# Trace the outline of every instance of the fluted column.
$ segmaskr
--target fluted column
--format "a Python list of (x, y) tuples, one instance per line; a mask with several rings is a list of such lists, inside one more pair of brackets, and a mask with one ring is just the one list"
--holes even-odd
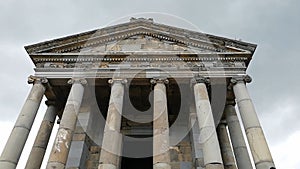
[(46, 169), (64, 169), (66, 164), (67, 159), (70, 148), (72, 138), (74, 129), (76, 125), (77, 117), (82, 100), (84, 92), (84, 87), (87, 83), (86, 79), (75, 78), (68, 81), (68, 83), (72, 85), (62, 116), (60, 124), (54, 143), (50, 156)]
[(251, 78), (248, 76), (245, 76), (241, 77), (237, 77), (230, 79), (233, 84), (233, 89), (238, 106), (244, 126), (248, 140), (249, 145), (251, 150), (255, 165), (257, 169), (275, 169), (275, 166), (268, 146), (262, 129), (259, 121), (253, 104), (246, 87), (245, 82), (251, 82)]
[(224, 111), (227, 123), (230, 136), (232, 145), (234, 152), (236, 160), (237, 166), (240, 169), (253, 169), (251, 162), (246, 144), (242, 131), (240, 123), (235, 110), (234, 103), (232, 104), (227, 104)]
[(225, 121), (221, 121), (217, 128), (217, 130), (218, 136), (221, 150), (224, 167), (226, 169), (237, 169), (235, 162), (235, 160), (232, 149), (229, 138), (226, 126), (226, 122)]
[(14, 169), (17, 165), (27, 139), (36, 115), (45, 91), (46, 89), (43, 83), (47, 83), (47, 79), (30, 76), (27, 83), (33, 83), (33, 86), (25, 102), (12, 131), (5, 146), (0, 158), (0, 167), (4, 169)]
[(52, 131), (56, 116), (56, 109), (54, 101), (46, 101), (46, 103), (48, 106), (48, 107), (44, 116), (43, 120), (41, 124), (37, 135), (33, 146), (28, 159), (27, 162), (25, 169), (36, 169), (40, 168), (43, 161), (44, 156), (46, 151), (50, 136)]
[(120, 161), (119, 158), (122, 147), (122, 136), (120, 133), (122, 113), (123, 104), (124, 90), (124, 85), (126, 82), (126, 80), (120, 79), (112, 79), (108, 81), (112, 85), (111, 90), (111, 92), (105, 126), (101, 152), (100, 156), (98, 169), (117, 169), (119, 166), (118, 162)]
[(169, 144), (169, 131), (168, 114), (167, 101), (166, 92), (166, 88), (165, 84), (168, 84), (169, 81), (165, 78), (155, 78), (151, 80), (151, 83), (155, 85), (154, 88), (154, 104), (153, 125), (153, 169), (171, 169), (170, 163)]
[(224, 169), (223, 165), (220, 149), (215, 125), (208, 94), (206, 86), (207, 79), (206, 79), (202, 77), (197, 77), (191, 81), (194, 83), (194, 94), (195, 100), (196, 110), (200, 132), (200, 140), (202, 144), (205, 169)]

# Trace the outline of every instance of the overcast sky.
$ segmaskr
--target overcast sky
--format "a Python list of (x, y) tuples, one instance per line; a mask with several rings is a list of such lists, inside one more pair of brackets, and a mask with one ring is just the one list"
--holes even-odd
[[(27, 85), (27, 77), (33, 73), (33, 64), (22, 46), (103, 27), (124, 16), (130, 16), (135, 13), (150, 12), (165, 13), (183, 18), (190, 22), (203, 32), (259, 44), (249, 68), (248, 72), (254, 80), (248, 87), (266, 135), (277, 168), (296, 169), (300, 168), (299, 152), (300, 134), (300, 88), (299, 70), (300, 57), (298, 52), (300, 45), (300, 0), (225, 0), (221, 1), (213, 0), (192, 0), (188, 1), (166, 0), (154, 0), (150, 1), (132, 0), (121, 1), (113, 0), (108, 1), (60, 0), (47, 1), (43, 0), (24, 1), (20, 0), (1, 0), (0, 5), (0, 56), (1, 60), (0, 65), (2, 83), (0, 89), (0, 128), (2, 136), (0, 138), (0, 152), (1, 152), (27, 95), (32, 85)], [(43, 105), (37, 118), (41, 120), (44, 109)], [(24, 168), (24, 161), (18, 168)], [(165, 24), (177, 24), (166, 21)], [(181, 28), (186, 26), (178, 23)]]

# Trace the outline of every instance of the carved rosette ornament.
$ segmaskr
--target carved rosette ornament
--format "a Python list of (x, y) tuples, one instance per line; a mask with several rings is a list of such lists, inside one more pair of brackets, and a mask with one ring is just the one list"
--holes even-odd
[(233, 85), (237, 83), (249, 83), (253, 80), (252, 79), (249, 75), (242, 75), (244, 76), (240, 76), (232, 77), (231, 80), (230, 80)]
[(28, 77), (28, 84), (34, 84), (39, 83), (40, 84), (44, 84), (48, 83), (48, 79), (44, 77), (38, 77), (31, 75)]

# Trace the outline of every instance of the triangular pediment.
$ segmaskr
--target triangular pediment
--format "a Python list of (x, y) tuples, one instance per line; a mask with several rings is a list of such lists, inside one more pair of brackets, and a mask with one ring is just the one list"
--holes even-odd
[(256, 48), (257, 45), (235, 40), (216, 36), (179, 28), (156, 23), (151, 20), (145, 19), (136, 19), (130, 22), (103, 28), (52, 40), (24, 47), (35, 64), (36, 63), (35, 58), (40, 58), (46, 55), (49, 57), (54, 57), (66, 55), (99, 55), (103, 56), (108, 55), (138, 55), (143, 53), (143, 55), (160, 54), (172, 54), (176, 55), (185, 54), (198, 54), (207, 55), (212, 54), (231, 55), (243, 55), (249, 62)]
[(83, 48), (79, 51), (79, 50), (76, 52), (87, 53), (99, 53), (120, 52), (154, 52), (182, 52), (180, 53), (187, 52), (191, 53), (212, 52), (216, 52), (213, 50), (197, 47), (193, 47), (182, 43), (176, 42), (166, 38), (164, 39), (151, 36), (150, 35), (138, 34), (139, 35), (135, 35), (122, 39), (113, 41), (89, 47)]

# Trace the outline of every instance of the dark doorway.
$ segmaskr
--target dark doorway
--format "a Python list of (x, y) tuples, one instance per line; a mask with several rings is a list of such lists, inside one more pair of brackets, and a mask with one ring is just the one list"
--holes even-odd
[[(123, 137), (123, 149), (121, 163), (121, 169), (152, 169), (153, 167), (153, 156), (152, 158), (153, 152), (153, 139), (151, 135), (128, 135)], [(134, 129), (130, 132), (135, 133)]]
[(121, 165), (121, 169), (152, 169), (153, 167), (153, 159), (152, 157), (140, 158), (133, 158), (123, 157), (122, 160)]

